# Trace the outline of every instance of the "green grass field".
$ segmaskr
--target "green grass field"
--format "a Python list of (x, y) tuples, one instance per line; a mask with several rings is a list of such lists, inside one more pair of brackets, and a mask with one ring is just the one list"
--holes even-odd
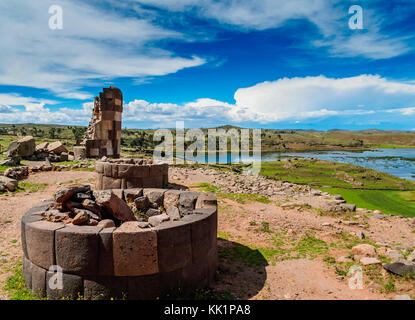
[(325, 186), (338, 188), (351, 189), (384, 190), (400, 190), (404, 191), (411, 190), (415, 190), (415, 184), (413, 181), (405, 180), (389, 174), (358, 166), (320, 160), (294, 160), (290, 162), (285, 161), (277, 162), (262, 162), (261, 174), (270, 178), (300, 184), (304, 184), (319, 187)]
[(341, 194), (348, 203), (353, 203), (357, 205), (357, 207), (364, 208), (371, 210), (381, 210), (383, 213), (388, 214), (400, 215), (408, 217), (415, 217), (415, 191), (396, 191), (374, 190), (357, 190), (333, 188), (322, 188), (322, 190), (334, 195), (335, 194)]
[(371, 210), (380, 210), (386, 214), (392, 214), (410, 217), (415, 217), (415, 182), (406, 180), (381, 172), (357, 166), (332, 162), (318, 160), (314, 161), (302, 160), (288, 162), (268, 162), (262, 163), (261, 174), (270, 178), (301, 184), (306, 184), (330, 193), (331, 194), (341, 194), (348, 203), (355, 203), (357, 207), (364, 208)]

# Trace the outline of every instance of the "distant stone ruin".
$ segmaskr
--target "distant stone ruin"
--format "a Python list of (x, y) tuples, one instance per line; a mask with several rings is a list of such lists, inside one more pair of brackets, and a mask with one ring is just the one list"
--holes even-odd
[(121, 90), (112, 86), (104, 89), (99, 95), (100, 96), (95, 98), (94, 107), (91, 120), (87, 130), (83, 138), (74, 149), (75, 159), (90, 158), (99, 158), (105, 156), (116, 158), (119, 158), (120, 154), (121, 133), (121, 129), (123, 105), (123, 96)]

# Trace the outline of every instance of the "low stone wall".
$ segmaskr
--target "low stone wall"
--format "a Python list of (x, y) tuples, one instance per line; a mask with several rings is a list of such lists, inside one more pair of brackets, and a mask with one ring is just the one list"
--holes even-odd
[(117, 189), (146, 188), (165, 188), (168, 183), (168, 164), (142, 164), (120, 163), (97, 161), (95, 164), (95, 170), (98, 175), (96, 186), (96, 190)]
[[(143, 229), (138, 226), (139, 222), (126, 222), (117, 228), (103, 228), (96, 226), (76, 226), (42, 220), (42, 213), (51, 203), (47, 202), (30, 210), (23, 216), (21, 226), (23, 253), (23, 274), (27, 286), (40, 296), (55, 299), (66, 297), (74, 298), (81, 296), (87, 299), (153, 299), (164, 295), (179, 287), (185, 292), (210, 285), (213, 281), (217, 266), (217, 207), (204, 199), (203, 194), (197, 202), (192, 214), (184, 216), (178, 221), (165, 222), (156, 227)], [(62, 289), (55, 289), (49, 285), (55, 273), (50, 271), (50, 267), (56, 265), (63, 269)]]

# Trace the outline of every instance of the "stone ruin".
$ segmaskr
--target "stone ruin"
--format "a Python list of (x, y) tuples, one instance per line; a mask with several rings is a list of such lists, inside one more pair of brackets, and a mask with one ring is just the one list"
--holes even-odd
[(1, 165), (10, 166), (16, 166), (20, 164), (21, 159), (24, 159), (34, 161), (43, 161), (47, 159), (52, 162), (58, 162), (71, 160), (72, 155), (71, 154), (61, 141), (50, 142), (44, 142), (36, 145), (35, 139), (31, 136), (26, 136), (19, 140), (13, 141), (10, 144), (8, 150), (3, 154), (10, 158), (0, 162)]
[[(203, 194), (187, 191), (145, 188), (109, 190), (92, 190), (89, 185), (75, 185), (59, 190), (53, 199), (29, 210), (22, 218), (23, 274), (27, 287), (40, 296), (50, 299), (75, 298), (81, 296), (85, 299), (153, 299), (178, 291), (191, 293), (194, 289), (210, 286), (215, 276), (217, 265), (217, 198), (211, 194)], [(49, 268), (57, 264), (62, 270), (62, 288), (57, 288), (49, 285), (51, 280), (56, 274)]]
[(95, 99), (92, 117), (83, 139), (78, 142), (74, 149), (75, 159), (92, 158), (100, 158), (104, 156), (119, 158), (121, 145), (121, 130), (123, 106), (123, 96), (121, 90), (111, 86), (108, 88), (104, 88), (102, 92)]
[(105, 157), (95, 162), (95, 170), (97, 174), (96, 185), (96, 189), (100, 190), (107, 189), (116, 189), (145, 188), (165, 188), (168, 184), (168, 173), (169, 167), (167, 163), (159, 163), (150, 159), (109, 159)]

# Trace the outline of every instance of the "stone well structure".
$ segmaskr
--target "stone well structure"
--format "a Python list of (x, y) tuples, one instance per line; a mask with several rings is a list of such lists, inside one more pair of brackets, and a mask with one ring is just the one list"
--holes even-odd
[[(185, 291), (208, 286), (213, 280), (217, 265), (217, 205), (215, 196), (185, 191), (152, 189), (135, 189), (135, 191), (127, 190), (115, 190), (114, 193), (121, 194), (123, 198), (132, 196), (141, 198), (147, 194), (151, 198), (157, 194), (158, 201), (166, 208), (181, 213), (178, 217), (151, 227), (141, 227), (139, 221), (124, 222), (117, 227), (104, 228), (98, 225), (75, 225), (62, 222), (52, 222), (45, 220), (45, 210), (51, 207), (54, 201), (47, 201), (27, 212), (22, 219), (23, 273), (27, 287), (41, 296), (53, 299), (82, 296), (86, 299), (108, 299), (112, 298), (139, 299), (154, 299), (179, 288)], [(57, 265), (62, 269), (62, 287), (55, 288), (59, 281), (55, 281), (58, 275), (49, 269)]]
[(116, 158), (120, 156), (121, 135), (123, 104), (123, 96), (121, 90), (112, 86), (108, 88), (104, 88), (102, 92), (95, 99), (92, 118), (83, 139), (77, 144), (79, 145), (74, 148), (75, 158), (79, 159), (85, 157), (90, 158), (97, 157), (110, 156)]
[(96, 161), (95, 170), (98, 175), (96, 185), (96, 190), (115, 189), (144, 188), (163, 188), (167, 186), (168, 182), (168, 164), (164, 163), (155, 163), (151, 160), (143, 159), (123, 159)]

